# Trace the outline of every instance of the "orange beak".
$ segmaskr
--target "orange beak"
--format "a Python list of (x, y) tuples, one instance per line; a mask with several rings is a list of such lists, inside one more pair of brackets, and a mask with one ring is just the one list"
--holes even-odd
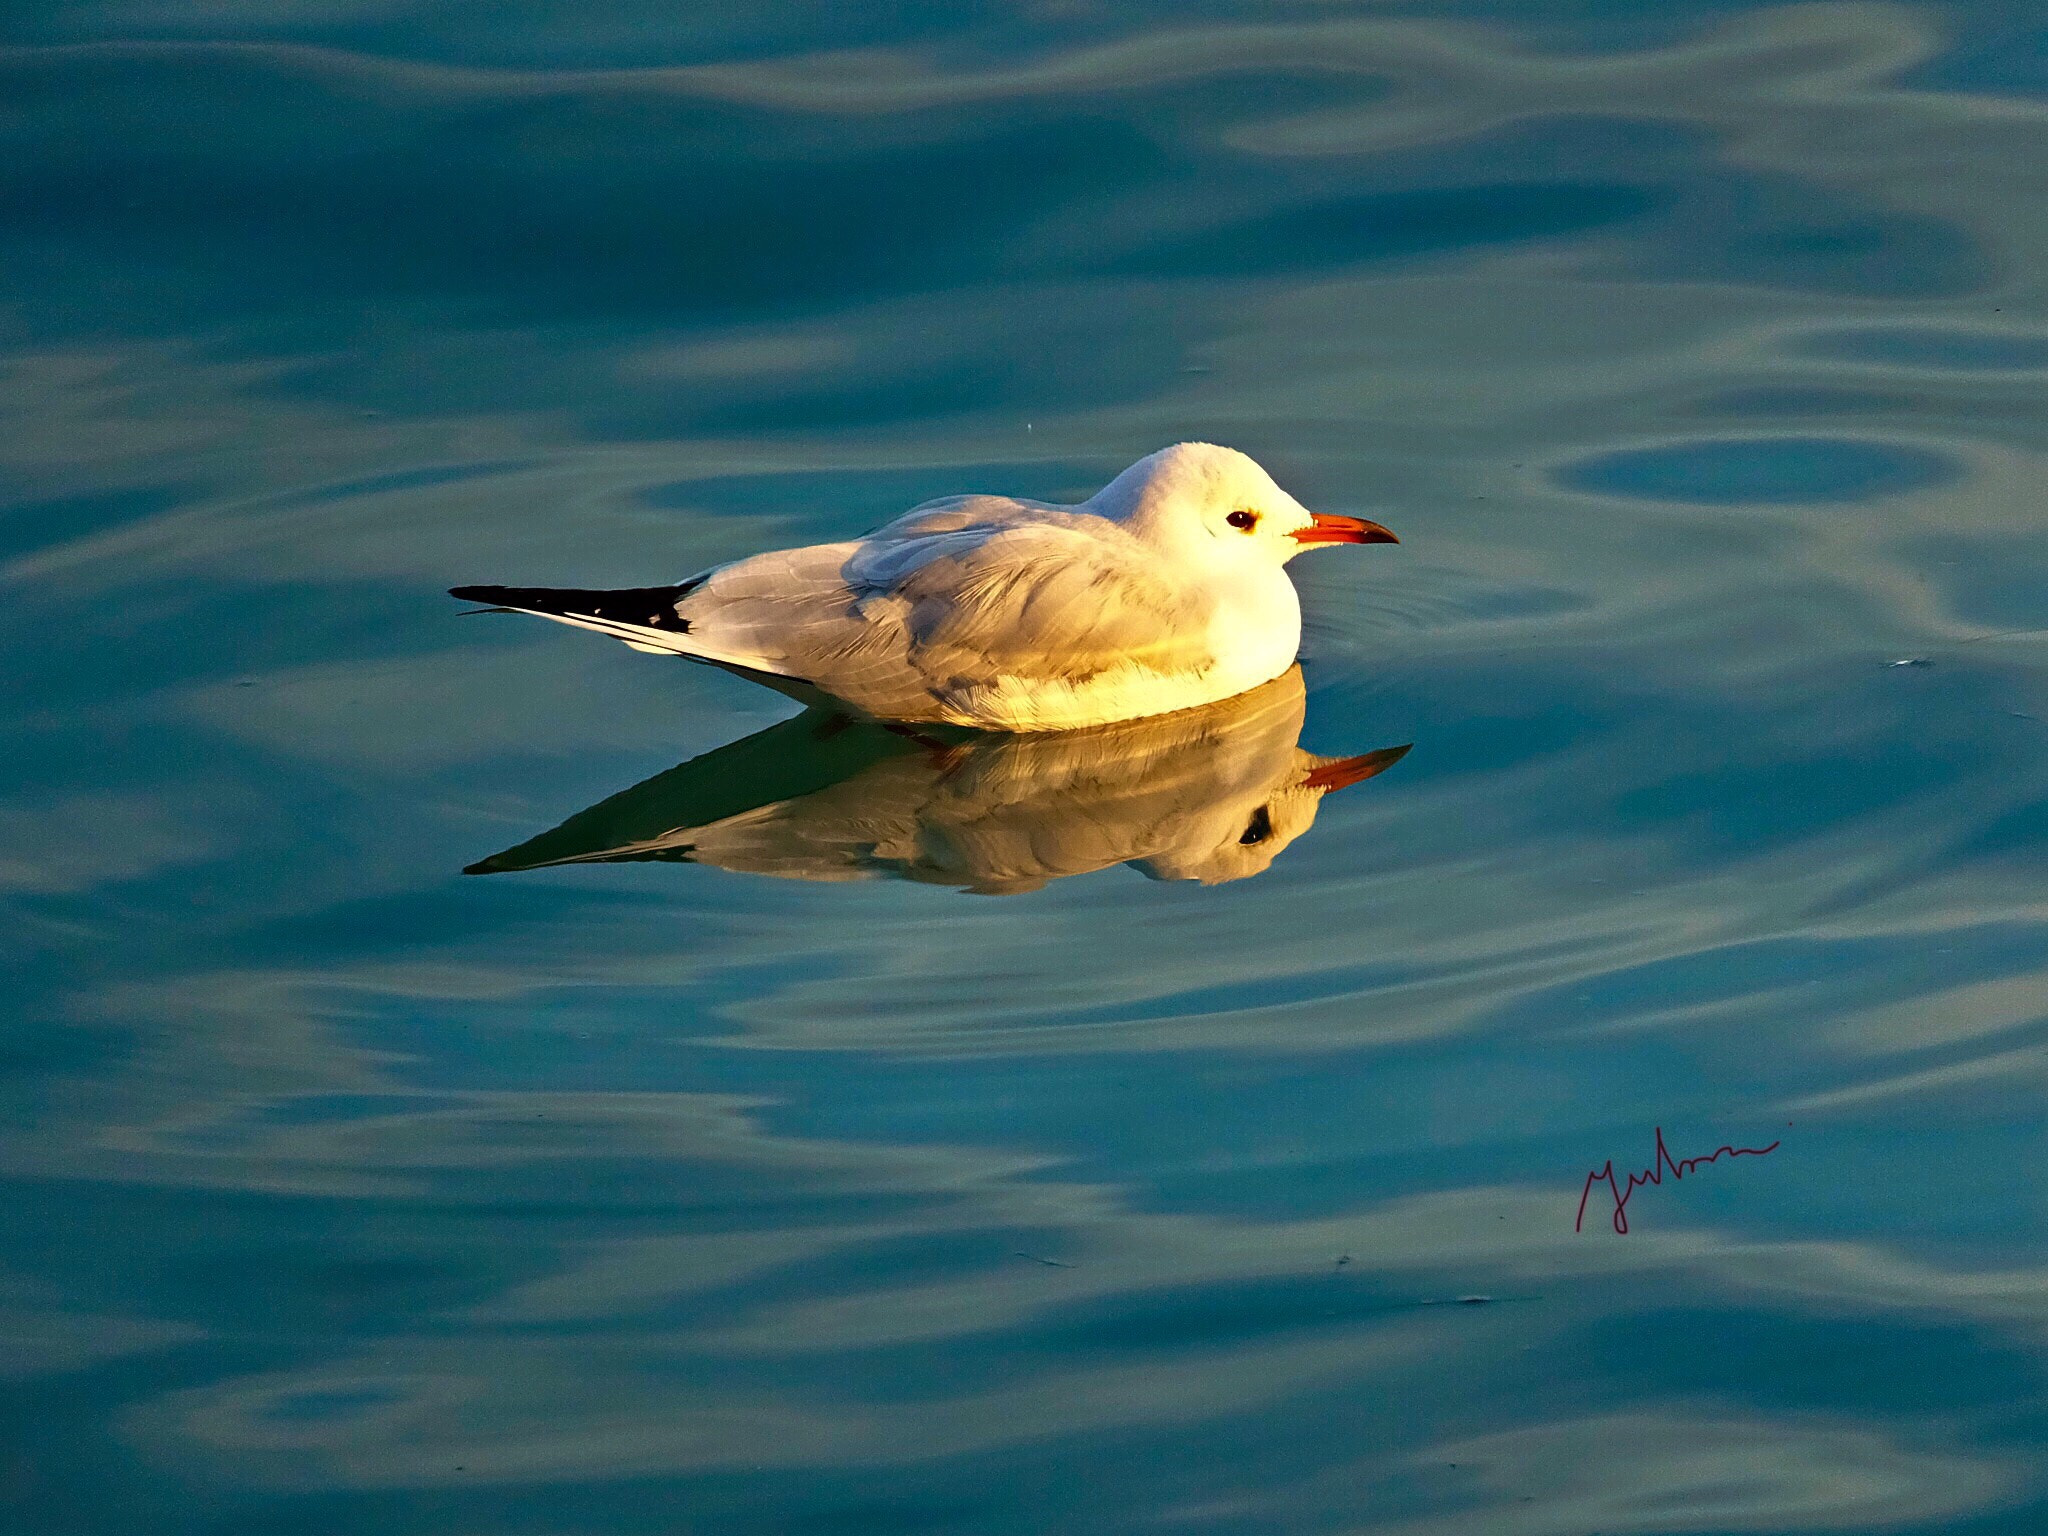
[(1298, 542), (1305, 545), (1332, 543), (1366, 544), (1371, 543), (1399, 543), (1397, 536), (1379, 523), (1363, 519), (1324, 513), (1311, 513), (1312, 525), (1306, 528), (1294, 530), (1291, 536)]
[(1412, 743), (1351, 757), (1326, 760), (1318, 765), (1304, 778), (1299, 787), (1315, 789), (1327, 793), (1345, 788), (1376, 776), (1391, 767), (1410, 751)]

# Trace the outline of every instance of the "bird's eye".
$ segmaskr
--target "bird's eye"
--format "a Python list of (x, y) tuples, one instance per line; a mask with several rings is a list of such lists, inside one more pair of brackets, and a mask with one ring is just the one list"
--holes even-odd
[(1258, 514), (1249, 510), (1239, 509), (1229, 513), (1225, 519), (1228, 524), (1241, 530), (1249, 531), (1258, 523)]
[(1239, 840), (1241, 845), (1252, 846), (1267, 840), (1272, 834), (1271, 818), (1267, 807), (1262, 805), (1253, 812), (1246, 828)]

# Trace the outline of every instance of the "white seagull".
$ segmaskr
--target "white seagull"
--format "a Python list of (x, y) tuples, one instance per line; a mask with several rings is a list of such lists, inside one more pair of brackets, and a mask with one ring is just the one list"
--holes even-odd
[(1073, 729), (1167, 713), (1227, 699), (1281, 675), (1295, 662), (1302, 628), (1298, 596), (1283, 567), (1295, 554), (1323, 544), (1399, 542), (1375, 521), (1307, 511), (1240, 451), (1186, 442), (1142, 458), (1088, 500), (1072, 507), (993, 495), (962, 495), (928, 502), (860, 539), (768, 552), (712, 568), (675, 585), (607, 591), (485, 586), (452, 588), (452, 595), (611, 634), (638, 650), (678, 655), (723, 667), (810, 702), (833, 701), (879, 720), (1014, 732)]

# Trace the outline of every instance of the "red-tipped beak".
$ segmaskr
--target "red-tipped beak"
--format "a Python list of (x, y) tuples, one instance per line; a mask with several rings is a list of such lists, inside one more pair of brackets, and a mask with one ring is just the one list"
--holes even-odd
[(1346, 788), (1380, 774), (1395, 764), (1410, 751), (1412, 743), (1351, 757), (1327, 760), (1321, 763), (1306, 776), (1299, 787), (1315, 789), (1326, 793)]
[(1399, 543), (1397, 536), (1384, 526), (1368, 520), (1319, 512), (1310, 514), (1313, 520), (1311, 526), (1293, 531), (1292, 538), (1305, 545), (1332, 543)]

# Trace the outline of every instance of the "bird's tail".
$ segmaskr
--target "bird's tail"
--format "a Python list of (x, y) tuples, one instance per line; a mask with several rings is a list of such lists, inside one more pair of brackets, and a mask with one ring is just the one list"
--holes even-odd
[(782, 671), (772, 659), (734, 651), (694, 632), (691, 621), (678, 613), (678, 604), (705, 580), (699, 577), (675, 585), (630, 589), (560, 589), (478, 585), (450, 588), (451, 596), (488, 605), (483, 611), (526, 613), (606, 634), (641, 652), (678, 656), (712, 665), (761, 684), (812, 706), (833, 702), (811, 682)]
[(482, 585), (465, 586), (449, 589), (455, 598), (487, 604), (491, 610), (528, 613), (610, 635), (639, 650), (663, 654), (703, 656), (706, 649), (690, 640), (691, 623), (677, 612), (678, 602), (699, 584), (696, 580), (672, 585), (632, 589), (560, 589)]

